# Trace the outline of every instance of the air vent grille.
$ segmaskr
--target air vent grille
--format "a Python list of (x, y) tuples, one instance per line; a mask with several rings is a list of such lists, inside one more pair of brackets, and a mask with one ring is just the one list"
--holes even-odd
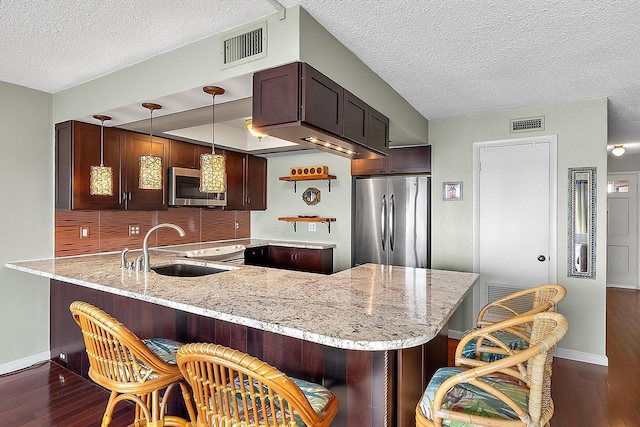
[(514, 119), (510, 120), (510, 133), (514, 133), (536, 131), (544, 130), (544, 116), (537, 117), (525, 118), (518, 119)]
[(266, 56), (266, 22), (259, 27), (247, 31), (246, 29), (241, 33), (230, 34), (227, 38), (222, 39), (223, 68), (225, 68), (262, 58)]
[[(510, 286), (491, 284), (487, 284), (487, 301), (491, 302), (510, 294), (521, 291), (522, 289)], [(519, 313), (523, 313), (532, 309), (533, 307), (534, 294), (529, 294), (505, 303), (505, 306)], [(487, 313), (485, 317), (487, 320), (498, 321), (506, 319), (513, 316), (513, 315), (510, 311), (499, 308), (491, 308)]]

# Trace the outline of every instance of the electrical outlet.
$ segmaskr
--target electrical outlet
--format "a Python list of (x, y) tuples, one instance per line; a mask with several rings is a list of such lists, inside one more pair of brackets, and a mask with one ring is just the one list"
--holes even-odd
[(60, 353), (59, 355), (59, 359), (63, 361), (66, 361), (67, 360), (67, 356), (66, 353)]
[(316, 223), (308, 223), (308, 230), (311, 231), (316, 231)]
[(128, 228), (128, 232), (129, 236), (135, 235), (139, 235), (140, 233), (140, 226), (138, 225), (129, 225)]
[(88, 238), (90, 234), (90, 230), (89, 226), (80, 226), (80, 239)]

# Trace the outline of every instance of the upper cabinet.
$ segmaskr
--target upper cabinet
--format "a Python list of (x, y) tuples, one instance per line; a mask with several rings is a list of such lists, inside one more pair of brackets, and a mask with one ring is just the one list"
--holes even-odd
[[(194, 169), (199, 169), (199, 155), (201, 151), (200, 147), (205, 148), (204, 146), (179, 141), (171, 140), (169, 142), (169, 160), (168, 167), (178, 167)], [(208, 149), (209, 153), (210, 149)]]
[[(149, 135), (132, 132), (126, 132), (126, 155), (122, 162), (125, 167), (125, 179), (123, 183), (123, 196), (125, 209), (142, 210), (165, 210), (168, 208), (167, 191), (167, 176), (169, 145), (169, 140), (153, 136), (153, 143), (151, 144)], [(141, 155), (148, 155), (151, 154), (163, 158), (163, 184), (162, 189), (152, 190), (139, 188), (139, 159)]]
[(112, 167), (113, 175), (113, 196), (90, 195), (90, 166), (100, 165), (100, 126), (81, 122), (67, 121), (56, 125), (56, 178), (55, 187), (56, 209), (89, 209), (93, 210), (108, 209), (167, 210), (166, 183), (161, 190), (142, 190), (138, 188), (139, 172), (139, 155), (151, 153), (163, 157), (166, 166), (168, 152), (168, 140), (154, 137), (152, 147), (149, 141), (149, 135), (139, 134), (115, 128), (104, 127), (104, 165)]
[(389, 157), (377, 159), (359, 159), (351, 161), (351, 174), (354, 176), (362, 176), (392, 174), (431, 173), (431, 145), (425, 146), (391, 148)]
[(389, 142), (389, 120), (381, 114), (333, 81), (305, 63), (296, 62), (290, 64), (258, 72), (253, 75), (253, 126), (266, 134), (350, 158), (374, 158), (387, 156)]
[(125, 146), (125, 132), (119, 129), (104, 127), (104, 165), (112, 168), (113, 176), (114, 194), (110, 196), (90, 196), (90, 167), (100, 165), (100, 126), (79, 122), (68, 121), (55, 125), (55, 132), (56, 156), (55, 203), (56, 209), (121, 209), (122, 196), (120, 192), (122, 172), (121, 165), (121, 158), (124, 154)]
[(266, 189), (267, 167), (267, 160), (264, 158), (232, 151), (225, 150), (224, 154), (226, 158), (227, 178), (227, 204), (224, 210), (266, 210)]

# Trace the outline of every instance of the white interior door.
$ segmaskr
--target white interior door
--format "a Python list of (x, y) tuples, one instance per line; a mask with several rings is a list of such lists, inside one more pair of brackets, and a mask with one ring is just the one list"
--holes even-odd
[(615, 287), (638, 288), (637, 271), (638, 260), (637, 255), (637, 174), (608, 174), (607, 201), (607, 285)]
[(477, 309), (490, 301), (507, 294), (541, 284), (555, 282), (556, 273), (555, 244), (555, 168), (551, 159), (555, 152), (555, 144), (552, 151), (551, 141), (538, 138), (500, 142), (495, 144), (485, 143), (476, 144), (477, 153), (475, 207), (476, 271), (480, 273), (479, 291)]

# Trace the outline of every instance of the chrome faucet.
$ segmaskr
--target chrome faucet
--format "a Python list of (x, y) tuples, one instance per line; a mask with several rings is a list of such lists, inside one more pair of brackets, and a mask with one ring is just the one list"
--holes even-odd
[(163, 223), (155, 226), (150, 229), (146, 234), (143, 241), (143, 265), (139, 267), (139, 262), (137, 262), (136, 268), (147, 272), (151, 271), (150, 266), (148, 244), (148, 240), (150, 235), (155, 231), (159, 229), (164, 227), (176, 229), (182, 238), (186, 235), (185, 231), (179, 226), (173, 224), (167, 223)]

